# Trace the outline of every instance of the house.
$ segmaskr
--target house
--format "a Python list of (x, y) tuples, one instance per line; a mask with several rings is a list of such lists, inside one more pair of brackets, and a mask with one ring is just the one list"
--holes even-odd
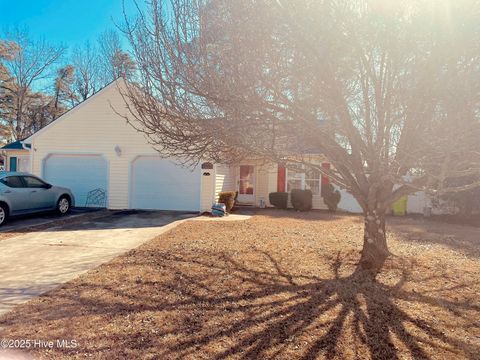
[(21, 141), (15, 141), (4, 146), (0, 148), (0, 152), (3, 158), (4, 170), (7, 171), (21, 171), (30, 172), (30, 157), (29, 150), (25, 148)]
[[(180, 166), (175, 159), (165, 159), (150, 145), (142, 133), (138, 132), (120, 115), (128, 113), (125, 102), (119, 89), (126, 85), (120, 78), (25, 140), (23, 144), (30, 147), (31, 172), (53, 184), (70, 188), (75, 196), (77, 206), (104, 206), (110, 209), (149, 209), (191, 211), (208, 211), (217, 198), (220, 191), (238, 191), (238, 200), (241, 204), (256, 206), (269, 206), (269, 192), (289, 191), (293, 188), (310, 188), (313, 193), (313, 208), (326, 209), (320, 189), (328, 180), (317, 171), (289, 170), (278, 164), (267, 163), (260, 159), (244, 161), (237, 164), (212, 164), (205, 162), (193, 169)], [(359, 210), (358, 204), (344, 191), (340, 208), (352, 211)], [(316, 158), (321, 166), (330, 166), (322, 156)]]

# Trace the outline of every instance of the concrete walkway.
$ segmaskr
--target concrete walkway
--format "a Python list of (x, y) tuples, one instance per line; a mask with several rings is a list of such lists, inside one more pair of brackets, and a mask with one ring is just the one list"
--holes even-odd
[(58, 228), (52, 228), (0, 241), (0, 315), (15, 305), (19, 304), (52, 289), (109, 260), (171, 229), (194, 215), (189, 214), (158, 212), (142, 212), (136, 213), (126, 212), (111, 215), (91, 221)]
[(250, 215), (236, 214), (230, 214), (230, 215), (222, 217), (217, 217), (201, 216), (190, 219), (193, 221), (210, 221), (223, 222), (240, 221), (244, 221), (250, 219), (251, 217)]

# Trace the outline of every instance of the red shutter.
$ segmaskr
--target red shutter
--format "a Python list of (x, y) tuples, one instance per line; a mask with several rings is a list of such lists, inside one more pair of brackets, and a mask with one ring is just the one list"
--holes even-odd
[[(330, 182), (329, 176), (322, 174), (321, 179), (321, 194), (323, 197), (324, 193), (325, 192), (323, 192), (326, 185), (328, 185)], [(331, 168), (331, 164), (329, 163), (322, 163), (322, 167), (326, 169), (330, 169)]]
[(280, 192), (285, 192), (286, 188), (286, 170), (285, 166), (279, 164), (278, 166), (277, 183), (277, 191)]

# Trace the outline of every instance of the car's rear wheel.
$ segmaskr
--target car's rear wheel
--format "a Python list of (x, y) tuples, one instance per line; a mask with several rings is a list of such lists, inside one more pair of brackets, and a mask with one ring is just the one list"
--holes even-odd
[(8, 216), (8, 209), (6, 205), (2, 204), (0, 204), (0, 226), (4, 224), (7, 220)]
[(70, 210), (71, 208), (71, 204), (70, 200), (67, 196), (63, 196), (58, 200), (57, 207), (57, 212), (62, 215), (63, 215), (67, 214)]

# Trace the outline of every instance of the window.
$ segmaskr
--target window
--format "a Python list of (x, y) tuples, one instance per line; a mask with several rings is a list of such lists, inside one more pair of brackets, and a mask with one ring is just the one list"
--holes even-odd
[(23, 182), (20, 177), (16, 176), (9, 176), (11, 177), (6, 177), (0, 180), (0, 182), (9, 187), (14, 188), (20, 188), (25, 187)]
[(46, 183), (39, 179), (31, 176), (25, 176), (23, 178), (26, 184), (26, 187), (31, 188), (41, 188), (45, 187)]
[(287, 192), (291, 192), (292, 189), (303, 189), (303, 176), (304, 178), (303, 170), (301, 166), (298, 166), (294, 168), (291, 165), (287, 170)]
[(320, 183), (321, 175), (319, 171), (315, 169), (309, 169), (305, 170), (305, 189), (307, 189), (311, 190), (313, 195), (320, 195)]
[(289, 192), (293, 189), (311, 190), (313, 195), (320, 195), (321, 185), (321, 175), (319, 171), (315, 169), (309, 168), (305, 169), (303, 166), (292, 169), (290, 166), (287, 170), (287, 187), (286, 191)]

